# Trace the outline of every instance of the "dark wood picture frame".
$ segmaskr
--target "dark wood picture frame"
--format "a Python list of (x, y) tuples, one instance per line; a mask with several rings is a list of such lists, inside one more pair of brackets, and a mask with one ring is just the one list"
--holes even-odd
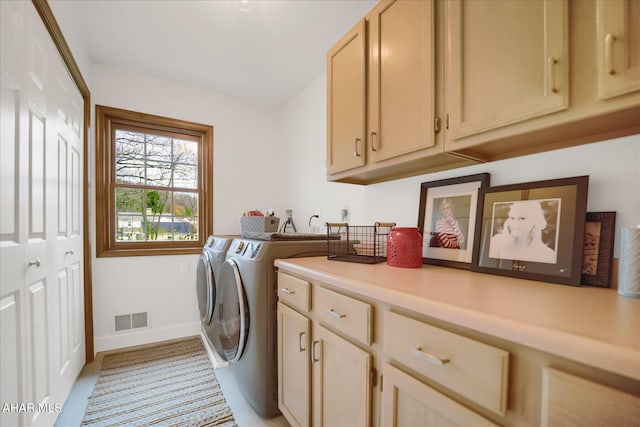
[(476, 224), (476, 236), (472, 267), (473, 271), (576, 286), (581, 284), (583, 250), (588, 184), (588, 175), (567, 178), (515, 184), (481, 189), (478, 198), (478, 220)]
[(603, 287), (610, 287), (611, 281), (612, 266), (614, 247), (616, 212), (607, 211), (609, 212), (590, 212), (586, 213), (585, 235), (583, 258), (582, 276), (581, 283), (585, 285)]
[[(490, 173), (485, 173), (471, 175), (421, 183), (420, 200), (418, 218), (418, 228), (423, 237), (423, 264), (430, 264), (465, 269), (471, 269), (472, 258), (477, 217), (477, 201), (480, 188), (488, 187), (490, 183)], [(447, 215), (444, 215), (443, 208), (446, 209)]]

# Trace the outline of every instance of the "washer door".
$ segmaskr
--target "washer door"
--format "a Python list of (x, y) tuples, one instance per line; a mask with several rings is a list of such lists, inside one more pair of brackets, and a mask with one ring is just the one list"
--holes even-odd
[(215, 301), (215, 282), (209, 254), (205, 251), (201, 255), (198, 262), (197, 271), (197, 295), (200, 317), (202, 324), (206, 326), (210, 325), (212, 321)]
[(218, 280), (219, 291), (218, 295), (217, 312), (217, 320), (216, 324), (220, 346), (221, 353), (229, 362), (237, 362), (241, 357), (246, 344), (249, 328), (249, 317), (248, 308), (243, 285), (239, 269), (236, 261), (232, 259), (228, 259), (222, 266)]

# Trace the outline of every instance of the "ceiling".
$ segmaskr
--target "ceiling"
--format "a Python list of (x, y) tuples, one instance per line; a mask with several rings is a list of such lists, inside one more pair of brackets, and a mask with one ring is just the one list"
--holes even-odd
[(98, 0), (90, 1), (64, 0), (50, 0), (54, 12), (61, 11), (69, 15), (80, 26), (78, 34), (86, 44), (86, 50), (92, 62), (187, 84), (269, 105), (283, 105), (325, 70), (326, 52), (378, 2), (367, 0), (208, 0), (204, 1), (182, 0)]

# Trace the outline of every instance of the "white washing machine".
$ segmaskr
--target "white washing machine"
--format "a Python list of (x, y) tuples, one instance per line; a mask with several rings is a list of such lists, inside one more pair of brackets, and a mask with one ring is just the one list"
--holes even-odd
[(227, 252), (233, 240), (233, 236), (209, 236), (198, 261), (196, 287), (197, 297), (202, 330), (205, 341), (212, 353), (217, 353), (214, 357), (218, 363), (224, 360), (218, 360), (222, 353), (215, 324), (216, 318), (215, 313), (215, 309), (217, 305), (218, 285), (218, 279), (221, 268), (225, 261)]
[[(237, 239), (232, 242), (219, 275), (217, 305), (215, 316), (219, 342), (224, 356), (229, 363), (230, 370), (245, 398), (259, 415), (265, 417), (272, 417), (279, 414), (277, 403), (277, 276), (274, 264), (275, 259), (326, 255), (326, 236), (320, 235), (278, 234), (279, 239), (296, 239), (263, 241), (244, 239)], [(300, 240), (303, 238), (315, 238), (318, 240)]]

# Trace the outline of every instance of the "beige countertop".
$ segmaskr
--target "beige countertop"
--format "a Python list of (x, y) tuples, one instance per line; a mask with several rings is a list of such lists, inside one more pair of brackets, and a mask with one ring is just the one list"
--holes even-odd
[(640, 300), (619, 296), (615, 290), (595, 287), (576, 287), (484, 274), (457, 269), (428, 265), (415, 269), (393, 268), (384, 263), (370, 265), (328, 260), (324, 257), (275, 260), (275, 265), (285, 271), (312, 281), (324, 283), (496, 337), (527, 346), (621, 375), (640, 380)]

